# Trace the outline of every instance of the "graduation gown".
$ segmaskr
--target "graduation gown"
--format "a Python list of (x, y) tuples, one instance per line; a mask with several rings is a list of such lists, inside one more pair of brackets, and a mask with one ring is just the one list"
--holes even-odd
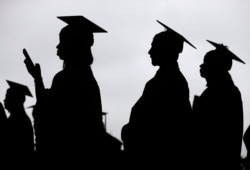
[(7, 120), (5, 129), (6, 133), (6, 138), (1, 140), (7, 140), (6, 143), (5, 150), (6, 148), (6, 155), (4, 155), (8, 157), (11, 156), (14, 160), (17, 159), (24, 159), (22, 158), (25, 154), (27, 159), (31, 159), (34, 153), (34, 138), (33, 127), (32, 123), (30, 119), (26, 114), (25, 111), (20, 110), (20, 112), (15, 115), (10, 115), (8, 119)]
[(201, 95), (194, 103), (193, 108), (195, 116), (196, 131), (197, 161), (198, 165), (196, 166), (203, 169), (238, 169), (240, 164), (241, 149), (243, 130), (243, 110), (242, 105), (241, 94), (237, 87), (234, 84), (229, 73), (215, 82), (209, 84), (208, 82), (207, 87)]
[(35, 109), (34, 110), (34, 114), (36, 133), (37, 151), (44, 153), (46, 156), (55, 154), (57, 157), (61, 157), (63, 159), (76, 159), (80, 155), (84, 154), (85, 155), (100, 153), (100, 151), (103, 147), (103, 136), (105, 131), (102, 120), (102, 110), (100, 93), (98, 85), (94, 77), (90, 67), (85, 68), (81, 68), (65, 69), (56, 74), (53, 80), (51, 88), (46, 90), (38, 101)]
[(183, 160), (187, 157), (183, 155), (187, 154), (188, 142), (188, 127), (191, 110), (191, 106), (189, 100), (189, 88), (186, 80), (180, 71), (177, 62), (175, 65), (171, 65), (166, 68), (160, 68), (152, 79), (147, 82), (142, 95), (132, 108), (129, 122), (122, 129), (122, 137), (124, 144), (124, 151), (128, 153), (129, 157), (133, 157), (134, 161), (141, 160), (146, 164), (150, 162), (153, 164), (161, 166), (176, 166), (178, 162)]

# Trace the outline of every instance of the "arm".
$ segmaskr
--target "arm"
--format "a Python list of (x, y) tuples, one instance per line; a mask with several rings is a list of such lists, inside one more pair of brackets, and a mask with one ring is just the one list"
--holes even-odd
[(42, 94), (45, 90), (44, 84), (42, 78), (41, 72), (40, 65), (36, 63), (36, 64), (33, 63), (29, 55), (26, 50), (27, 49), (23, 49), (23, 53), (25, 57), (24, 63), (25, 63), (27, 70), (34, 79), (35, 83), (35, 86), (37, 99), (39, 99)]

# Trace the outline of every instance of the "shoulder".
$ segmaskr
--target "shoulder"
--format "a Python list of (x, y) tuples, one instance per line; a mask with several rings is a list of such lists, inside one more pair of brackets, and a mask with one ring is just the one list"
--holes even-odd
[(53, 80), (57, 80), (62, 78), (62, 76), (63, 78), (65, 74), (63, 70), (61, 71), (60, 71), (54, 75), (56, 76), (53, 77)]
[(53, 78), (51, 88), (52, 89), (60, 87), (65, 84), (66, 81), (67, 83), (66, 78), (64, 71), (61, 71), (57, 73)]

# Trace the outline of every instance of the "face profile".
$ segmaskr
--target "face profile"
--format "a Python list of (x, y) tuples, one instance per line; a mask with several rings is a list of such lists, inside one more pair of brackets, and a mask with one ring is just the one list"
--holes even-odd
[[(92, 22), (86, 18), (82, 16), (61, 16), (57, 18), (68, 24), (63, 28), (62, 29), (59, 35), (59, 43), (56, 48), (57, 48), (57, 54), (62, 61), (67, 62), (84, 62), (88, 64), (91, 64), (93, 60), (91, 52), (91, 46), (93, 45), (94, 41), (94, 37), (93, 33), (99, 33), (108, 32)], [(85, 56), (84, 58), (82, 57)]]
[(158, 23), (163, 26), (166, 30), (155, 35), (151, 44), (151, 47), (148, 53), (150, 55), (151, 61), (153, 66), (158, 66), (167, 65), (165, 64), (176, 62), (180, 53), (182, 52), (184, 42), (188, 43), (188, 44), (194, 48), (197, 48), (191, 44), (188, 40), (178, 33), (169, 27), (157, 20)]
[(166, 47), (164, 50), (164, 46), (165, 47), (163, 42), (158, 40), (154, 38), (152, 43), (151, 46), (150, 51), (149, 49), (148, 53), (150, 56), (152, 65), (154, 66), (158, 66), (162, 63), (161, 59), (162, 61), (163, 57), (167, 57), (167, 56), (163, 54), (166, 53), (167, 55), (166, 50), (167, 52)]
[(183, 47), (183, 41), (180, 41), (173, 36), (169, 32), (165, 31), (155, 35), (151, 44), (151, 47), (148, 53), (150, 56), (152, 63), (153, 66), (158, 66), (163, 65), (169, 62), (175, 62), (178, 58), (179, 53), (182, 51)]
[(200, 73), (201, 77), (206, 78), (212, 77), (217, 75), (215, 74), (218, 73), (219, 73), (220, 67), (216, 66), (218, 65), (216, 62), (216, 55), (213, 54), (215, 53), (211, 51), (209, 52), (204, 56), (204, 60), (202, 64), (200, 66)]
[(216, 47), (216, 49), (210, 51), (205, 54), (203, 63), (200, 66), (200, 73), (201, 77), (206, 78), (210, 78), (219, 76), (222, 74), (227, 72), (231, 69), (233, 60), (245, 64), (242, 60), (230, 51), (229, 50), (226, 46), (207, 40), (207, 41), (215, 47)]

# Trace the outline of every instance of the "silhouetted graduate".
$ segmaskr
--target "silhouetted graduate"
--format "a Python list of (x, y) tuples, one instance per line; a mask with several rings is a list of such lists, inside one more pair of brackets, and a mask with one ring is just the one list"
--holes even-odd
[(201, 77), (205, 78), (207, 82), (207, 87), (201, 95), (200, 97), (196, 97), (193, 106), (193, 110), (195, 114), (196, 125), (197, 147), (197, 167), (200, 169), (239, 169), (240, 167), (241, 148), (243, 131), (243, 112), (241, 94), (239, 90), (234, 83), (229, 72), (232, 66), (232, 61), (236, 61), (244, 63), (241, 59), (231, 52), (226, 46), (211, 41), (207, 41), (217, 48), (206, 53), (203, 63), (200, 67), (200, 73)]
[(2, 126), (2, 124), (5, 124), (7, 120), (7, 115), (6, 114), (3, 106), (1, 102), (0, 104), (0, 126)]
[(249, 170), (250, 168), (250, 127), (249, 125), (244, 133), (243, 137), (243, 141), (245, 145), (247, 152), (246, 157), (242, 159), (242, 163), (244, 168), (244, 170)]
[(7, 120), (6, 128), (5, 131), (7, 132), (4, 141), (6, 138), (6, 146), (7, 152), (5, 156), (6, 157), (10, 157), (11, 160), (21, 159), (24, 160), (22, 156), (25, 156), (27, 160), (32, 161), (30, 160), (33, 156), (34, 150), (34, 139), (33, 126), (31, 121), (26, 112), (24, 107), (25, 97), (26, 96), (32, 97), (32, 95), (27, 86), (14, 82), (7, 80), (8, 83), (10, 87), (7, 89), (6, 96), (4, 100), (4, 105), (5, 107), (8, 111), (10, 115)]
[[(58, 18), (68, 24), (60, 31), (60, 41), (57, 47), (57, 54), (64, 63), (64, 69), (57, 73), (54, 78), (50, 89), (45, 89), (43, 84), (39, 65), (32, 66), (29, 60), (25, 60), (28, 70), (35, 80), (37, 97), (37, 104), (34, 110), (34, 116), (36, 125), (37, 151), (42, 153), (45, 157), (50, 156), (54, 164), (53, 155), (59, 160), (58, 165), (70, 164), (85, 165), (90, 160), (104, 160), (109, 150), (112, 156), (112, 147), (118, 149), (122, 146), (119, 140), (112, 141), (116, 138), (111, 138), (105, 131), (102, 119), (102, 107), (99, 87), (92, 71), (91, 66), (93, 59), (91, 48), (94, 42), (94, 38), (93, 33), (103, 33), (107, 31), (82, 16), (62, 16)], [(111, 139), (113, 144), (109, 145)]]
[(5, 112), (4, 108), (1, 102), (0, 103), (0, 152), (1, 150), (0, 155), (2, 157), (6, 156), (5, 155), (7, 150), (6, 147), (6, 137), (7, 121), (7, 116)]
[(188, 125), (191, 112), (191, 105), (189, 101), (189, 91), (188, 84), (182, 73), (180, 71), (177, 60), (183, 49), (184, 42), (186, 42), (193, 47), (195, 47), (181, 35), (165, 25), (158, 21), (167, 30), (159, 33), (154, 36), (149, 53), (151, 60), (153, 66), (159, 66), (159, 69), (153, 78), (147, 82), (142, 95), (132, 108), (129, 122), (123, 126), (121, 136), (124, 143), (124, 150), (129, 160), (131, 165), (145, 166), (146, 167), (150, 165), (157, 166), (163, 169), (172, 168), (179, 165), (181, 169), (187, 168), (186, 161), (189, 157), (186, 157), (188, 145)]

